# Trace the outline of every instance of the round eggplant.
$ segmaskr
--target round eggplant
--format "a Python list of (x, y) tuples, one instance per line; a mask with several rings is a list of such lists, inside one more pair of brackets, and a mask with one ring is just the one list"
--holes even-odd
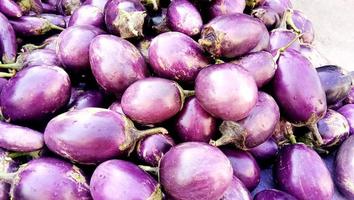
[(103, 11), (99, 8), (93, 5), (84, 5), (75, 10), (70, 18), (68, 25), (70, 27), (71, 26), (84, 25), (91, 25), (99, 28), (103, 28), (104, 26), (104, 16)]

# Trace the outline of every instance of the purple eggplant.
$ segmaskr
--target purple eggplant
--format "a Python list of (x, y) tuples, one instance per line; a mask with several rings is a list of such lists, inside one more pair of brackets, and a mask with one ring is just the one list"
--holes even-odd
[(170, 3), (170, 4), (167, 11), (167, 19), (169, 26), (170, 27), (172, 31), (177, 31), (185, 34), (189, 36), (193, 36), (199, 34), (203, 25), (202, 17), (201, 16), (199, 12), (195, 6), (187, 0), (175, 0)]
[(276, 188), (276, 187), (273, 175), (273, 166), (271, 165), (266, 165), (264, 169), (263, 167), (260, 173), (260, 181), (258, 185), (252, 192), (252, 194), (253, 196), (259, 192), (263, 190)]
[(306, 125), (310, 127), (318, 143), (321, 144), (322, 140), (315, 125), (319, 119), (323, 117), (327, 109), (326, 97), (324, 89), (322, 87), (320, 79), (316, 71), (308, 60), (295, 50), (288, 49), (287, 51), (281, 53), (277, 61), (278, 68), (277, 69), (273, 81), (273, 90), (274, 96), (285, 116), (290, 122), (300, 126)]
[(244, 0), (213, 0), (210, 6), (208, 16), (212, 19), (219, 16), (228, 15), (238, 13), (243, 13), (244, 10), (246, 6), (246, 1)]
[(58, 30), (62, 31), (64, 29), (54, 24), (53, 24), (47, 19), (43, 17), (31, 16), (23, 16), (17, 19), (13, 19), (9, 20), (16, 33), (20, 36), (28, 37), (29, 36), (34, 36), (43, 35), (52, 30)]
[(311, 21), (301, 12), (297, 10), (292, 10), (290, 16), (287, 20), (287, 24), (296, 31), (300, 32), (302, 34), (301, 37), (302, 42), (305, 43), (311, 44), (314, 40), (314, 29)]
[(278, 146), (274, 139), (272, 138), (270, 138), (261, 144), (255, 147), (250, 149), (249, 151), (256, 159), (259, 163), (267, 163), (268, 161), (272, 161), (276, 156), (278, 153)]
[(183, 108), (176, 118), (174, 130), (180, 139), (185, 142), (208, 142), (215, 136), (216, 132), (216, 119), (214, 118), (202, 108), (196, 98), (192, 97), (186, 101)]
[(257, 86), (255, 81), (251, 75), (245, 70), (241, 66), (229, 63), (213, 65), (200, 71), (196, 79), (195, 88), (196, 97), (201, 106), (208, 112), (215, 117), (225, 120), (230, 120), (237, 121), (246, 117), (251, 111), (256, 104), (257, 100)]
[(208, 52), (217, 57), (221, 57), (232, 58), (243, 55), (250, 52), (255, 51), (259, 51), (268, 48), (269, 40), (269, 35), (267, 29), (264, 24), (260, 21), (250, 16), (244, 14), (235, 14), (222, 16), (215, 18), (203, 27), (201, 35), (199, 42)]
[(34, 50), (41, 49), (46, 49), (56, 51), (56, 46), (59, 35), (54, 35), (45, 39), (40, 45), (28, 44), (23, 45), (21, 50), (23, 50), (25, 52), (30, 52)]
[(323, 89), (325, 90), (327, 102), (328, 105), (332, 105), (342, 101), (343, 100), (344, 100), (349, 93), (351, 88), (352, 83), (352, 79), (349, 73), (345, 70), (337, 66), (333, 65), (328, 65), (317, 68), (316, 69), (320, 78)]
[(264, 0), (261, 4), (262, 6), (266, 6), (269, 7), (279, 14), (281, 17), (287, 9), (292, 8), (292, 5), (291, 0)]
[(48, 123), (44, 133), (44, 137), (45, 143), (50, 150), (64, 157), (76, 162), (84, 164), (95, 164), (117, 157), (121, 157), (126, 155), (133, 150), (136, 142), (145, 136), (160, 133), (166, 134), (168, 132), (162, 128), (157, 128), (141, 131), (136, 129), (131, 121), (126, 117), (110, 110), (99, 108), (83, 108), (85, 109), (71, 111), (61, 114), (54, 118)]
[[(138, 80), (143, 79), (148, 76), (148, 71), (143, 57), (135, 46), (134, 46), (128, 41), (113, 35), (100, 35), (93, 39), (90, 45), (89, 51), (89, 55), (91, 67), (92, 72), (98, 84), (108, 92), (119, 96), (133, 83)], [(112, 45), (111, 48), (107, 48), (107, 44)]]
[(91, 5), (84, 5), (77, 9), (76, 9), (70, 18), (68, 26), (85, 25), (90, 25), (95, 26), (99, 28), (103, 28), (104, 26), (104, 16), (103, 11), (95, 6)]
[(60, 15), (52, 14), (48, 13), (44, 13), (39, 16), (46, 19), (50, 22), (50, 23), (54, 25), (59, 27), (66, 28), (66, 23), (64, 19), (64, 16)]
[(354, 190), (353, 186), (354, 180), (354, 164), (353, 166), (354, 160), (353, 156), (354, 154), (354, 136), (352, 135), (342, 144), (338, 151), (335, 159), (334, 170), (334, 179), (337, 186), (343, 195), (349, 199), (354, 199)]
[(152, 135), (147, 137), (143, 139), (138, 142), (136, 151), (137, 151), (138, 158), (145, 163), (150, 165), (154, 167), (158, 166), (159, 162), (163, 156), (171, 147), (175, 146), (175, 143), (171, 137), (167, 135), (159, 134), (155, 134), (157, 135)]
[(308, 44), (301, 44), (300, 47), (300, 53), (310, 61), (315, 68), (322, 67), (320, 66), (328, 65), (329, 63), (329, 61), (319, 52), (312, 46)]
[(5, 173), (1, 174), (0, 179), (1, 179), (11, 184), (11, 191), (10, 193), (11, 199), (35, 199), (58, 200), (74, 199), (81, 200), (89, 200), (91, 199), (89, 187), (86, 179), (80, 169), (70, 163), (53, 158), (40, 158), (31, 161), (24, 165), (15, 173)]
[(322, 147), (328, 148), (337, 145), (341, 144), (349, 135), (349, 126), (348, 122), (344, 116), (334, 110), (328, 109), (325, 116), (317, 122), (317, 126), (324, 143), (323, 143)]
[(0, 45), (1, 61), (5, 63), (11, 63), (15, 62), (16, 58), (17, 50), (17, 45), (15, 32), (12, 26), (9, 22), (7, 18), (1, 13), (0, 14), (0, 27), (2, 27), (0, 30)]
[(258, 52), (252, 53), (242, 57), (239, 59), (232, 62), (233, 63), (241, 65), (244, 68), (252, 75), (255, 80), (258, 87), (259, 88), (260, 88), (269, 82), (273, 77), (275, 73), (276, 69), (276, 67), (272, 54), (269, 53), (265, 51), (262, 51)]
[[(293, 40), (297, 38), (297, 35), (296, 33), (290, 30), (279, 28), (280, 29), (275, 29), (271, 31), (270, 36), (270, 47), (269, 47), (271, 51), (274, 51), (284, 47), (291, 43)], [(300, 49), (300, 41), (297, 39), (296, 41), (291, 44), (288, 48), (289, 49), (293, 49), (299, 51)]]
[(273, 189), (268, 189), (260, 192), (255, 195), (254, 200), (297, 200), (296, 198), (289, 194), (285, 192), (279, 190)]
[(42, 149), (44, 145), (43, 134), (34, 130), (28, 128), (10, 124), (4, 122), (0, 122), (0, 147), (7, 150), (11, 151), (22, 152), (30, 152)]
[(160, 186), (156, 180), (137, 166), (127, 161), (119, 160), (109, 160), (99, 165), (95, 170), (92, 176), (90, 183), (90, 188), (93, 199), (97, 200), (120, 199), (157, 199), (155, 200), (162, 199), (162, 194)]
[(248, 190), (252, 191), (258, 184), (260, 180), (260, 169), (256, 161), (250, 153), (245, 151), (230, 149), (222, 149), (223, 152), (228, 158), (229, 159), (233, 169), (233, 175), (237, 177), (245, 186)]
[(269, 7), (267, 6), (262, 6), (253, 10), (251, 14), (253, 16), (256, 18), (260, 19), (265, 25), (268, 29), (269, 30), (280, 27), (281, 19), (279, 15), (279, 14)]
[(20, 7), (15, 1), (11, 0), (1, 0), (0, 3), (0, 12), (7, 16), (8, 17), (13, 17), (17, 18), (22, 16), (23, 15), (22, 11)]
[(117, 102), (114, 102), (110, 105), (108, 109), (118, 113), (124, 115), (124, 113), (120, 102), (119, 101), (115, 101)]
[(58, 12), (62, 15), (64, 15), (69, 16), (73, 14), (75, 10), (81, 6), (81, 0), (58, 0), (57, 6)]
[(233, 176), (232, 167), (227, 157), (218, 149), (205, 143), (193, 142), (186, 142), (171, 148), (161, 159), (159, 167), (159, 172), (160, 182), (166, 193), (174, 199), (184, 200), (197, 199), (220, 199), (224, 193), (229, 187), (231, 185)]
[(90, 107), (102, 107), (104, 103), (104, 96), (100, 91), (94, 90), (88, 90), (79, 95), (73, 100), (71, 104), (69, 103), (70, 110), (76, 110), (85, 108)]
[(343, 102), (346, 104), (354, 104), (354, 87), (352, 87), (349, 92), (346, 98), (345, 98)]
[(350, 134), (354, 134), (354, 104), (349, 104), (345, 105), (336, 111), (338, 112), (344, 116), (347, 120), (349, 124), (350, 130)]
[(85, 0), (84, 3), (84, 5), (90, 5), (94, 6), (98, 8), (103, 12), (106, 4), (109, 1), (107, 0)]
[(149, 16), (150, 23), (151, 25), (151, 29), (155, 32), (159, 34), (160, 33), (169, 32), (170, 30), (167, 21), (167, 10), (166, 8), (162, 8), (161, 10), (156, 13), (155, 13), (151, 16)]
[(191, 38), (184, 34), (176, 32), (170, 32), (161, 34), (153, 39), (150, 45), (149, 50), (149, 62), (151, 66), (155, 73), (159, 76), (183, 82), (193, 82), (197, 75), (200, 70), (208, 66), (208, 58), (204, 54), (204, 52), (200, 45)]
[(148, 78), (137, 81), (128, 87), (125, 91), (122, 97), (121, 102), (122, 107), (125, 114), (134, 121), (143, 124), (154, 124), (163, 122), (177, 114), (182, 108), (184, 100), (186, 97), (191, 95), (192, 91), (187, 91), (182, 89), (176, 82), (166, 79), (155, 77), (151, 78)]
[(239, 121), (225, 121), (220, 125), (219, 130), (222, 134), (222, 137), (212, 143), (217, 146), (225, 145), (230, 143), (235, 145), (239, 148), (245, 150), (255, 147), (261, 144), (271, 137), (279, 121), (280, 117), (279, 107), (273, 98), (269, 95), (263, 92), (258, 92), (258, 99), (256, 105), (252, 108), (247, 117)]
[(113, 34), (117, 35), (123, 38), (127, 38), (138, 37), (143, 36), (143, 27), (146, 15), (146, 12), (144, 7), (139, 0), (111, 0), (107, 2), (104, 10), (105, 16), (105, 21), (108, 31)]
[(43, 12), (44, 13), (57, 13), (57, 9), (56, 5), (53, 5), (49, 3), (42, 2)]
[(279, 154), (279, 156), (275, 164), (275, 177), (280, 187), (280, 189), (292, 195), (298, 199), (311, 200), (315, 200), (319, 199), (324, 200), (331, 200), (334, 192), (334, 185), (330, 174), (325, 164), (319, 155), (313, 150), (303, 144), (294, 144), (292, 145), (288, 145), (282, 148)]
[(22, 70), (16, 74), (13, 78), (10, 79), (1, 92), (1, 100), (2, 112), (5, 118), (12, 122), (27, 122), (42, 121), (53, 115), (57, 111), (61, 108), (66, 105), (69, 100), (71, 83), (68, 74), (61, 68), (54, 66), (37, 66)]
[(250, 200), (252, 199), (250, 194), (246, 187), (244, 185), (237, 177), (233, 176), (233, 178), (231, 184), (227, 190), (224, 193), (221, 199), (219, 200)]
[(84, 25), (86, 26), (76, 26), (70, 27), (64, 30), (59, 36), (57, 43), (56, 53), (63, 66), (63, 68), (71, 72), (78, 73), (83, 73), (89, 71), (90, 67), (89, 56), (89, 48), (90, 44), (94, 37), (104, 32), (100, 29), (93, 26)]

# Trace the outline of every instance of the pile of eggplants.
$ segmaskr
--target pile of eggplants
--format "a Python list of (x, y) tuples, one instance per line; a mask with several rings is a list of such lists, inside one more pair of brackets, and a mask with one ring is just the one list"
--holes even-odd
[(314, 44), (315, 32), (312, 22), (301, 11), (294, 9), (290, 0), (0, 0), (0, 200), (252, 200), (354, 200), (354, 89), (352, 73), (324, 58)]

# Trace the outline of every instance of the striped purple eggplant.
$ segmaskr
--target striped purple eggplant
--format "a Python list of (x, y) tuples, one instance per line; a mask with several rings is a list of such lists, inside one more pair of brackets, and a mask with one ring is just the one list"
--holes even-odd
[(20, 7), (15, 1), (11, 0), (0, 0), (0, 12), (8, 17), (13, 17), (17, 18), (22, 16), (23, 15), (22, 11)]
[(12, 26), (6, 17), (1, 13), (0, 14), (0, 27), (2, 27), (0, 30), (0, 49), (1, 61), (5, 63), (14, 63), (16, 59), (17, 49), (17, 45), (15, 32)]

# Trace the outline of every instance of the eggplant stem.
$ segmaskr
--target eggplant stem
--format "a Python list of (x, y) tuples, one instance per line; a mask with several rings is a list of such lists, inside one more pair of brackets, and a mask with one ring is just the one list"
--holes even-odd
[(193, 90), (183, 90), (184, 98), (187, 98), (195, 95), (195, 91)]
[(54, 30), (57, 30), (62, 31), (66, 29), (63, 28), (58, 26), (51, 23), (50, 24), (50, 28)]
[(286, 16), (285, 20), (287, 25), (291, 27), (297, 34), (302, 34), (302, 32), (295, 24), (292, 18), (291, 14), (293, 14), (293, 10), (288, 9), (290, 10), (289, 11), (290, 13)]
[(145, 130), (137, 130), (136, 139), (137, 141), (147, 136), (158, 134), (158, 133), (166, 135), (167, 133), (168, 135), (168, 131), (165, 128), (159, 127), (155, 128), (153, 128)]
[(0, 64), (0, 68), (9, 69), (13, 69), (17, 70), (21, 69), (22, 66), (18, 63), (16, 62), (14, 63), (4, 64)]
[(279, 27), (280, 28), (286, 29), (287, 21), (287, 20), (290, 16), (291, 14), (291, 10), (288, 8), (289, 9), (285, 10), (281, 21)]
[(16, 175), (16, 173), (10, 173), (4, 172), (0, 172), (0, 180), (10, 184), (12, 184), (13, 181)]
[(299, 38), (304, 34), (300, 34), (298, 35), (291, 41), (286, 45), (283, 47), (281, 47), (278, 51), (281, 53), (285, 52), (292, 44), (298, 40), (299, 40)]
[(320, 134), (316, 123), (311, 123), (313, 124), (308, 125), (308, 127), (312, 133), (315, 139), (317, 140), (316, 145), (317, 146), (321, 146), (323, 144), (323, 140), (321, 135)]
[(12, 73), (0, 72), (0, 77), (5, 78), (10, 78), (14, 76), (15, 74), (16, 73)]
[(293, 132), (293, 127), (291, 123), (287, 122), (286, 122), (285, 126), (285, 130), (284, 130), (286, 134), (286, 137), (290, 140), (291, 144), (296, 144), (297, 142)]
[(12, 158), (12, 159), (20, 157), (29, 156), (35, 159), (40, 157), (41, 150), (37, 150), (39, 151), (25, 152), (13, 152), (8, 154), (8, 157)]
[(215, 60), (215, 64), (221, 64), (226, 63), (222, 60), (217, 58)]
[(29, 52), (37, 49), (41, 49), (48, 45), (48, 43), (44, 43), (40, 45), (28, 44), (22, 46), (22, 52)]
[(157, 167), (153, 167), (144, 165), (138, 165), (138, 167), (147, 172), (151, 173), (155, 175), (158, 175), (158, 168)]

